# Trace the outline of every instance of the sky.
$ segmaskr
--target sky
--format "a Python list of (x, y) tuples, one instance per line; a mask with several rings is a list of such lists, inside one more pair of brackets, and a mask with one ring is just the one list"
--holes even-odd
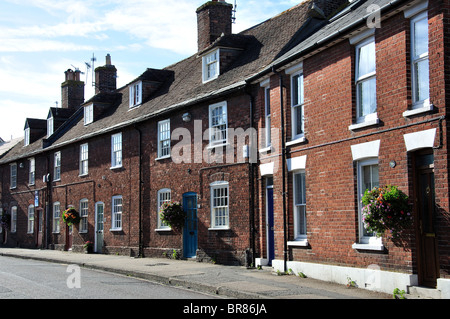
[[(105, 56), (109, 53), (117, 70), (117, 87), (122, 87), (140, 75), (148, 68), (163, 68), (190, 56), (197, 52), (197, 21), (195, 10), (208, 0), (70, 0), (0, 0), (0, 138), (8, 142), (11, 138), (22, 137), (26, 118), (35, 118), (46, 119), (50, 107), (61, 106), (61, 84), (65, 79), (64, 71), (78, 68), (82, 73), (81, 78), (85, 83), (85, 100), (92, 97), (94, 90), (92, 84), (92, 66), (96, 67), (105, 65)], [(301, 2), (301, 0), (237, 0), (236, 22), (233, 26), (233, 33), (237, 33), (266, 20)], [(233, 5), (234, 0), (226, 0)], [(91, 63), (95, 55), (96, 61)]]

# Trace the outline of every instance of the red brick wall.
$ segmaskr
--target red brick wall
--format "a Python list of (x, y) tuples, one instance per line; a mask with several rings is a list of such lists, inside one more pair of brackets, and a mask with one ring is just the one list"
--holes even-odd
[[(380, 125), (353, 131), (348, 130), (355, 118), (356, 96), (354, 82), (354, 46), (345, 40), (303, 61), (305, 96), (305, 142), (287, 148), (288, 158), (306, 155), (307, 229), (308, 247), (289, 247), (289, 260), (361, 267), (377, 264), (381, 269), (408, 272), (416, 272), (417, 254), (416, 243), (412, 232), (401, 246), (385, 237), (383, 243), (386, 249), (381, 253), (353, 249), (352, 244), (358, 241), (358, 212), (356, 170), (351, 151), (351, 145), (377, 140), (381, 140), (379, 155), (380, 184), (395, 184), (412, 196), (411, 156), (406, 151), (403, 135), (432, 128), (437, 128), (436, 147), (439, 143), (440, 126), (436, 118), (446, 113), (445, 102), (445, 82), (443, 46), (444, 28), (439, 2), (430, 2), (429, 7), (430, 68), (433, 72), (430, 77), (430, 98), (437, 111), (405, 119), (402, 115), (411, 105), (409, 20), (405, 19), (402, 12), (382, 21), (382, 28), (375, 31), (377, 66), (377, 109)], [(439, 208), (438, 225), (441, 276), (448, 276), (449, 271), (448, 244), (449, 211), (448, 194), (448, 177), (446, 125), (442, 125), (443, 147), (434, 151), (435, 163), (436, 203)], [(275, 243), (275, 259), (283, 259), (283, 214), (281, 169), (274, 174)], [(271, 76), (271, 87), (272, 126), (280, 129), (280, 93), (278, 76)], [(264, 183), (260, 182), (259, 187), (261, 258), (266, 256)], [(287, 173), (287, 210), (289, 218), (288, 240), (294, 240), (292, 173)], [(289, 77), (284, 77), (284, 97), (286, 137), (290, 141), (290, 86)], [(258, 127), (264, 127), (264, 116), (263, 89), (258, 96)], [(276, 161), (281, 165), (281, 148), (270, 153), (270, 158), (261, 157), (261, 163)], [(395, 160), (397, 165), (394, 169), (389, 166), (390, 160)], [(423, 124), (414, 124), (425, 120), (431, 120)]]

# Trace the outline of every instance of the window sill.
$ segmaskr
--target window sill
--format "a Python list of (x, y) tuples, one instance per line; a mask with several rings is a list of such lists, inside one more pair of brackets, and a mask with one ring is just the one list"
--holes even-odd
[(79, 177), (86, 177), (90, 175), (87, 173), (83, 174), (79, 174)]
[(301, 239), (293, 241), (289, 241), (288, 240), (287, 245), (290, 246), (307, 247), (309, 244), (308, 240), (305, 238), (306, 239)]
[(302, 137), (297, 138), (288, 142), (286, 142), (285, 146), (291, 146), (297, 144), (303, 143), (307, 140), (306, 139), (303, 135)]
[(157, 232), (168, 232), (173, 230), (170, 228), (158, 228), (154, 230)]
[(167, 155), (167, 156), (158, 157), (154, 160), (157, 161), (166, 159), (171, 158), (171, 155)]
[(120, 169), (124, 168), (123, 167), (121, 164), (120, 166), (116, 166), (110, 167), (111, 170)]
[(111, 229), (108, 231), (113, 232), (118, 232), (122, 231), (122, 228), (117, 228), (115, 229)]
[(377, 118), (375, 119), (366, 121), (359, 123), (353, 124), (348, 127), (350, 131), (356, 130), (372, 126), (378, 125), (379, 123), (379, 119)]
[(228, 227), (224, 227), (222, 228), (208, 228), (208, 230), (213, 231), (226, 231), (231, 229)]
[(433, 104), (429, 104), (421, 107), (416, 108), (403, 112), (403, 117), (408, 117), (424, 113), (428, 112), (433, 111), (434, 107)]
[(220, 142), (216, 144), (209, 144), (207, 147), (207, 149), (212, 149), (222, 147), (226, 147), (230, 145), (230, 144), (226, 142), (227, 143), (220, 143)]
[(127, 111), (131, 111), (138, 108), (142, 105), (142, 103), (138, 103), (140, 104), (137, 104), (129, 106), (129, 110)]
[(272, 146), (267, 146), (269, 147), (262, 148), (258, 150), (259, 153), (262, 154), (260, 153), (265, 153), (272, 152)]
[(368, 244), (354, 243), (352, 246), (353, 249), (358, 250), (365, 250), (380, 251), (384, 251), (385, 248), (383, 244)]

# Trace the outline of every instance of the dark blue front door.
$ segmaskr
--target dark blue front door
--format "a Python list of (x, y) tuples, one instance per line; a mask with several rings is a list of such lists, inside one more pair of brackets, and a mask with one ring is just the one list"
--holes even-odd
[(269, 187), (265, 190), (267, 190), (267, 196), (266, 200), (267, 204), (267, 241), (268, 261), (270, 265), (272, 263), (271, 262), (274, 258), (274, 214), (273, 191), (273, 187)]
[(197, 226), (198, 222), (197, 215), (197, 193), (187, 193), (183, 195), (183, 208), (187, 215), (183, 232), (183, 249), (184, 257), (189, 258), (196, 256), (197, 246), (197, 232), (198, 234)]

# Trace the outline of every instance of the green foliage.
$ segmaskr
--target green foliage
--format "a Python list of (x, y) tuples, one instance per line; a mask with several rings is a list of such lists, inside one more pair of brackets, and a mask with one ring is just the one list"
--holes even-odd
[(362, 213), (364, 225), (367, 230), (374, 233), (380, 237), (387, 231), (392, 231), (392, 238), (398, 238), (404, 230), (408, 229), (412, 224), (412, 219), (411, 206), (408, 201), (408, 196), (405, 194), (395, 186), (388, 185), (384, 187), (376, 187), (370, 191), (367, 189), (362, 199), (363, 208), (362, 209)]
[(186, 217), (186, 213), (183, 210), (182, 205), (178, 202), (169, 201), (162, 204), (160, 210), (160, 216), (162, 221), (173, 229), (181, 229), (184, 225)]
[(395, 288), (393, 292), (393, 299), (406, 299), (405, 294), (406, 294), (405, 290), (400, 290), (399, 288)]
[(69, 208), (62, 213), (62, 218), (65, 223), (69, 226), (76, 224), (79, 224), (81, 218), (79, 214), (73, 207)]

